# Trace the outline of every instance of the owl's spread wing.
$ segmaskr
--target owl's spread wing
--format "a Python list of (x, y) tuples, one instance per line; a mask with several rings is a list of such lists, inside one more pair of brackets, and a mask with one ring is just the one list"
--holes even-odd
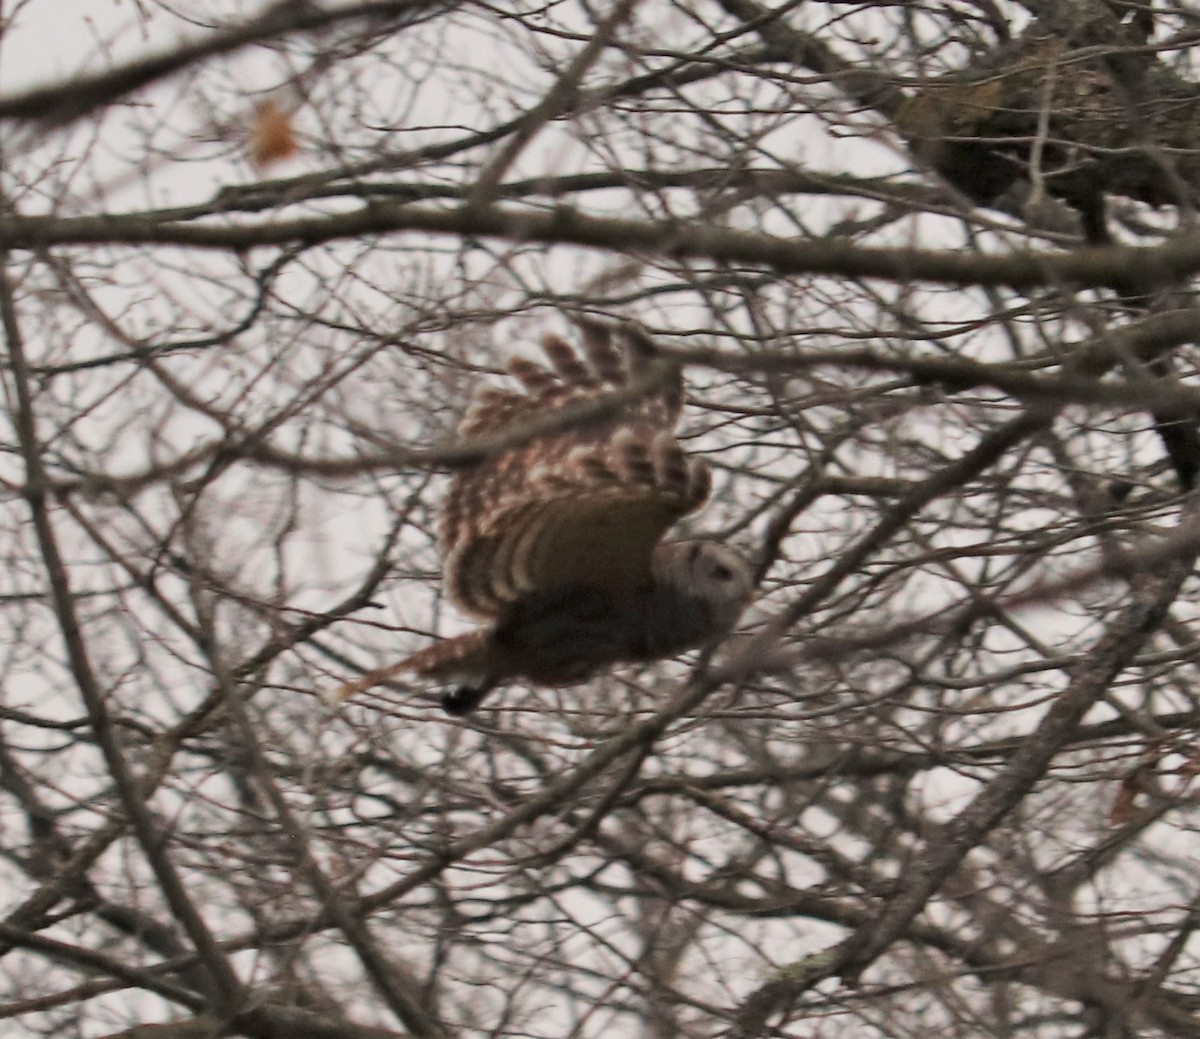
[[(540, 346), (550, 367), (520, 356), (509, 360), (508, 370), (520, 383), (520, 389), (504, 389), (488, 385), (478, 387), (457, 431), (460, 437), (475, 437), (511, 428), (521, 421), (622, 388), (645, 376), (659, 351), (647, 336), (633, 327), (618, 328), (592, 321), (578, 320), (583, 357), (573, 345), (554, 335), (545, 336)], [(656, 428), (671, 429), (677, 423), (683, 406), (682, 380), (678, 375), (630, 405), (608, 423), (610, 429), (641, 418)]]
[[(461, 608), (483, 617), (496, 617), (510, 604), (569, 585), (592, 587), (616, 594), (648, 583), (651, 553), (669, 527), (708, 497), (708, 466), (685, 456), (672, 431), (682, 405), (682, 386), (675, 381), (604, 421), (537, 438), (454, 476), (443, 513), (442, 532), (447, 593)], [(582, 326), (584, 357), (562, 340), (549, 338), (543, 346), (551, 368), (518, 359), (509, 368), (523, 386), (520, 392), (487, 388), (478, 395), (459, 432), (477, 437), (620, 388), (642, 375), (653, 355), (653, 345), (640, 335), (590, 323)]]

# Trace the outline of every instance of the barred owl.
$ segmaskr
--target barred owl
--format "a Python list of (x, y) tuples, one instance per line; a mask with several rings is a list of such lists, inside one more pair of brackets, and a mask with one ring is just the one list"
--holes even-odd
[[(469, 713), (499, 684), (520, 679), (541, 686), (572, 686), (617, 663), (656, 661), (721, 638), (733, 628), (750, 599), (753, 578), (745, 560), (730, 548), (705, 539), (662, 543), (663, 534), (681, 517), (699, 508), (709, 495), (710, 471), (701, 459), (687, 457), (672, 432), (683, 406), (679, 374), (611, 416), (527, 440), (453, 476), (439, 520), (446, 595), (462, 610), (487, 622), (485, 628), (440, 642), (340, 689), (339, 700), (401, 672), (456, 686), (441, 702), (450, 714)], [(507, 367), (521, 388), (480, 387), (458, 429), (462, 439), (500, 434), (553, 412), (629, 386), (648, 372), (656, 354), (652, 341), (637, 331), (582, 321), (578, 323), (582, 352), (552, 335), (541, 344), (548, 366), (517, 357)]]

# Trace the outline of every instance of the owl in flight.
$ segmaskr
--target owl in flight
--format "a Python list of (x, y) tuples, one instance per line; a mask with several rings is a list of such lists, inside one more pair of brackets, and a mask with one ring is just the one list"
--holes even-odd
[[(441, 699), (447, 713), (470, 713), (495, 686), (517, 680), (548, 687), (576, 685), (616, 663), (657, 661), (723, 637), (733, 628), (752, 596), (752, 570), (738, 552), (710, 540), (662, 541), (676, 521), (699, 508), (709, 495), (710, 471), (702, 459), (686, 457), (673, 432), (684, 402), (681, 375), (675, 375), (609, 416), (527, 439), (453, 475), (439, 521), (446, 595), (463, 611), (485, 621), (485, 627), (435, 644), (339, 689), (340, 700), (402, 672), (453, 686)], [(654, 345), (642, 332), (579, 320), (580, 350), (552, 335), (541, 346), (548, 365), (516, 357), (507, 366), (520, 388), (479, 387), (457, 431), (460, 439), (500, 436), (556, 412), (620, 390), (646, 377), (657, 355)]]

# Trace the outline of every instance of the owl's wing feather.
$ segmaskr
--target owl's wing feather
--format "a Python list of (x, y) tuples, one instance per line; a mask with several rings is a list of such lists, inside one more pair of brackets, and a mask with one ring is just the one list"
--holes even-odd
[(668, 528), (677, 520), (681, 512), (649, 491), (635, 488), (602, 489), (540, 504), (535, 508), (520, 508), (500, 514), (504, 529), (469, 541), (447, 563), (448, 594), (464, 609), (484, 617), (498, 616), (509, 604), (566, 586), (593, 587), (616, 595), (648, 583), (650, 555)]
[[(676, 377), (604, 420), (539, 437), (454, 476), (444, 509), (441, 528), (447, 593), (461, 608), (482, 617), (495, 618), (513, 603), (567, 586), (591, 587), (615, 595), (649, 583), (651, 554), (669, 527), (707, 498), (708, 469), (701, 461), (686, 458), (672, 431), (682, 406), (682, 384)], [(590, 322), (580, 324), (582, 353), (560, 338), (550, 337), (542, 345), (549, 367), (523, 358), (510, 362), (509, 371), (520, 383), (521, 391), (487, 388), (477, 394), (460, 427), (461, 435), (482, 436), (623, 387), (643, 376), (654, 356), (654, 345), (641, 333)]]
[[(673, 433), (684, 399), (679, 372), (608, 417), (530, 439), (455, 474), (443, 505), (440, 526), (447, 595), (466, 611), (501, 624), (519, 617), (553, 643), (520, 660), (510, 659), (493, 626), (439, 643), (342, 687), (334, 696), (339, 700), (403, 672), (438, 681), (458, 680), (465, 683), (442, 701), (451, 714), (472, 710), (498, 680), (518, 675), (550, 685), (579, 680), (599, 665), (626, 658), (630, 640), (617, 624), (612, 638), (587, 626), (589, 603), (600, 602), (603, 623), (641, 624), (637, 611), (614, 618), (611, 599), (653, 586), (652, 558), (664, 534), (680, 517), (700, 507), (709, 495), (710, 471), (704, 462), (687, 456)], [(519, 357), (508, 365), (518, 388), (479, 387), (458, 431), (464, 439), (508, 432), (532, 420), (635, 384), (651, 371), (657, 350), (642, 333), (592, 322), (579, 322), (581, 350), (554, 336), (542, 343), (546, 364)], [(677, 635), (662, 642), (671, 649), (681, 644)]]

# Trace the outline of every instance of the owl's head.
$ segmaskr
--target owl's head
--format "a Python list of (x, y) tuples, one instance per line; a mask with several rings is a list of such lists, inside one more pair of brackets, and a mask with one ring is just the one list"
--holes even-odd
[(737, 551), (715, 541), (697, 540), (687, 544), (686, 563), (693, 588), (715, 605), (722, 607), (716, 620), (719, 627), (721, 618), (728, 617), (728, 627), (732, 628), (751, 599), (753, 591), (753, 573), (748, 561)]
[(690, 622), (703, 626), (707, 630), (698, 633), (695, 642), (722, 637), (732, 629), (749, 603), (753, 592), (753, 571), (748, 561), (736, 551), (718, 542), (706, 540), (690, 540), (660, 545), (653, 561), (655, 583), (661, 588), (666, 585), (672, 589), (682, 608), (689, 602), (702, 609), (690, 611)]

